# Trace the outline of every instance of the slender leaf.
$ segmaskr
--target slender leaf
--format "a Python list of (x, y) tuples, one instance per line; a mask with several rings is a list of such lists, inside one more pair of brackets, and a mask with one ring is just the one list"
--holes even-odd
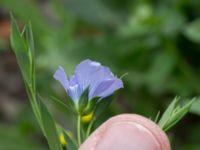
[(179, 97), (175, 97), (175, 98), (168, 107), (162, 116), (159, 122), (158, 123), (161, 128), (163, 128), (163, 127), (168, 120), (172, 114), (180, 98)]
[(154, 120), (155, 123), (157, 123), (159, 119), (160, 115), (160, 111), (159, 111), (156, 116)]
[(181, 107), (178, 103), (179, 102), (179, 98), (176, 97), (172, 102), (164, 113), (160, 120), (158, 124), (164, 131), (167, 131), (168, 130), (181, 120), (189, 111), (191, 107), (195, 100), (195, 98), (191, 100)]
[(39, 102), (40, 100), (41, 112), (41, 117), (43, 128), (45, 133), (44, 133), (47, 139), (49, 146), (51, 150), (62, 150), (61, 143), (60, 145), (58, 133), (57, 131), (55, 122), (53, 118), (44, 104), (39, 96), (38, 95)]
[(169, 130), (171, 128), (185, 116), (189, 111), (192, 105), (195, 100), (196, 99), (194, 99), (190, 101), (181, 108), (174, 112), (175, 113), (171, 116), (174, 116), (170, 118), (163, 129), (165, 131)]
[(64, 136), (66, 141), (67, 141), (67, 149), (70, 150), (77, 150), (78, 148), (78, 147), (75, 141), (70, 137), (66, 131), (63, 131)]
[(58, 98), (54, 96), (51, 96), (51, 99), (57, 104), (62, 107), (63, 107), (69, 111), (72, 110), (70, 106), (66, 104), (61, 100)]
[[(32, 60), (34, 59), (30, 52), (31, 50), (29, 47), (29, 42), (26, 41), (31, 41), (32, 49), (34, 52), (33, 34), (32, 36), (31, 26), (27, 27), (26, 24), (22, 32), (23, 33), (20, 33), (15, 19), (11, 13), (11, 19), (12, 25), (11, 30), (12, 28), (11, 35), (11, 44), (14, 51), (16, 55), (18, 63), (22, 73), (25, 83), (26, 88), (31, 104), (32, 107), (38, 121), (41, 127), (41, 120), (39, 107), (36, 99), (35, 82), (35, 68), (34, 64)], [(26, 38), (26, 34), (28, 35), (27, 33), (31, 33)]]
[(25, 42), (22, 37), (19, 31), (16, 21), (11, 13), (11, 44), (12, 48), (14, 51), (17, 58), (18, 63), (20, 67), (23, 77), (28, 84), (32, 83), (31, 82), (31, 72), (29, 71), (30, 63), (30, 59), (27, 48)]

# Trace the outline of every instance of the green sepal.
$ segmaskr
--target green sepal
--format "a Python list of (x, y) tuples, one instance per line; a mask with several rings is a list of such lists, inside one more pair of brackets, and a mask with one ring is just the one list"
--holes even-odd
[(94, 109), (94, 118), (98, 118), (106, 109), (106, 107), (107, 109), (112, 101), (113, 97), (114, 96), (110, 96), (103, 99), (100, 99), (96, 104), (95, 108)]
[(83, 115), (89, 114), (89, 113), (93, 112), (97, 103), (100, 98), (101, 97), (96, 97), (92, 98), (91, 100), (89, 100), (88, 104), (84, 110)]
[(88, 103), (89, 95), (89, 87), (87, 87), (81, 95), (78, 101), (78, 107), (77, 105), (78, 113), (81, 114), (85, 111), (84, 110), (86, 107)]

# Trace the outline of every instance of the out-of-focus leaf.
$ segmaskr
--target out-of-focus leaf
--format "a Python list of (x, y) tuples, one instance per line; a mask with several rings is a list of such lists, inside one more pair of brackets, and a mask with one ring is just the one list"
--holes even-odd
[(170, 38), (172, 38), (176, 37), (176, 35), (180, 33), (184, 28), (185, 22), (185, 18), (183, 17), (185, 17), (182, 13), (177, 10), (172, 8), (170, 10), (166, 5), (165, 8), (160, 8), (157, 12), (157, 14), (159, 18), (160, 26), (159, 24), (160, 31), (161, 33)]
[(70, 0), (66, 1), (64, 0), (59, 0), (61, 4), (67, 8), (64, 8), (70, 10), (74, 14), (84, 20), (88, 21), (92, 23), (103, 25), (106, 25), (115, 23), (117, 18), (116, 14), (115, 14), (111, 11), (108, 8), (102, 1), (98, 0), (83, 0), (85, 1), (79, 0)]
[(148, 86), (149, 86), (152, 91), (159, 91), (165, 88), (164, 84), (166, 83), (167, 79), (167, 78), (170, 74), (175, 64), (175, 61), (174, 56), (170, 55), (169, 56), (166, 52), (162, 52), (156, 55), (155, 54), (155, 59), (154, 59), (150, 68), (146, 75), (146, 82)]
[[(12, 1), (14, 0), (1, 0), (0, 3), (0, 5), (4, 7), (5, 10), (10, 11), (17, 15), (22, 20), (25, 22), (29, 21), (31, 18), (31, 23), (32, 21), (34, 31), (38, 31), (37, 32), (33, 32), (36, 34), (37, 38), (41, 39), (41, 38), (44, 32), (45, 34), (47, 29), (48, 28), (51, 26), (47, 26), (45, 22), (44, 22), (45, 20), (41, 14), (41, 12), (39, 6), (38, 6), (36, 1), (28, 0)], [(27, 9), (24, 9), (25, 8)]]
[(57, 128), (60, 138), (60, 142), (64, 145), (62, 146), (67, 147), (67, 150), (77, 150), (78, 148), (78, 146), (74, 138), (73, 139), (73, 134), (72, 136), (71, 132), (67, 132), (64, 128), (57, 124)]
[(149, 4), (139, 4), (136, 6), (134, 6), (133, 11), (128, 18), (127, 22), (123, 23), (122, 24), (119, 28), (119, 35), (126, 37), (133, 36), (135, 37), (147, 34), (152, 32), (154, 28), (156, 19), (155, 20), (155, 16), (153, 14), (153, 9), (151, 5)]
[(42, 145), (40, 145), (39, 141), (35, 140), (33, 140), (30, 136), (26, 135), (25, 135), (18, 130), (18, 128), (10, 126), (8, 127), (9, 126), (0, 125), (0, 150), (48, 150)]
[(75, 142), (69, 135), (66, 131), (63, 131), (65, 139), (67, 143), (67, 148), (70, 150), (77, 150), (78, 148), (77, 144)]
[(197, 98), (197, 99), (192, 106), (190, 112), (195, 114), (200, 115), (200, 98)]
[(193, 22), (186, 26), (185, 31), (186, 32), (184, 32), (186, 36), (190, 39), (195, 42), (200, 42), (200, 19), (198, 19), (194, 21)]

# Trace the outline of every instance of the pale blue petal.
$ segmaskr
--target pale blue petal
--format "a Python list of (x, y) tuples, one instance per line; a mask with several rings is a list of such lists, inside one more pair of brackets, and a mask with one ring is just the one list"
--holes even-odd
[(73, 99), (71, 100), (74, 100), (76, 103), (78, 101), (80, 96), (81, 96), (81, 91), (79, 86), (77, 85), (79, 84), (77, 84), (73, 86), (69, 86), (68, 91), (69, 96)]
[(74, 86), (74, 85), (78, 84), (77, 77), (74, 75), (73, 74), (70, 78), (69, 83), (70, 86)]
[(90, 88), (94, 88), (100, 83), (105, 80), (110, 79), (114, 76), (113, 75), (109, 69), (105, 67), (101, 66), (101, 64), (97, 62), (89, 60), (84, 60), (86, 61), (83, 61), (77, 66), (75, 71), (75, 75), (77, 78), (78, 82), (83, 90), (87, 88), (89, 86)]
[(60, 82), (60, 83), (64, 88), (66, 92), (69, 86), (69, 82), (63, 68), (60, 66), (59, 67), (56, 71), (53, 77)]
[(90, 99), (94, 97), (100, 97), (102, 93), (103, 93), (110, 88), (115, 81), (116, 80), (106, 80), (102, 82), (94, 89), (94, 87), (90, 92), (90, 97), (89, 95)]
[(115, 92), (117, 90), (121, 88), (123, 88), (123, 82), (119, 79), (115, 78), (115, 80), (113, 84), (107, 89), (103, 92), (99, 94), (101, 95), (98, 96), (101, 96), (103, 98), (109, 96)]

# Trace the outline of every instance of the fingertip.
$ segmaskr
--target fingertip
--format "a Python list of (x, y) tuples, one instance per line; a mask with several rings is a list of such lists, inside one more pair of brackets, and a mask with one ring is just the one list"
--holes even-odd
[(140, 150), (170, 150), (170, 146), (169, 141), (165, 133), (161, 130), (159, 126), (157, 125), (152, 121), (146, 118), (139, 115), (133, 114), (122, 114), (124, 115), (120, 115), (113, 117), (104, 123), (83, 143), (79, 149), (80, 150), (106, 150), (111, 148), (116, 150), (120, 150), (125, 148), (127, 150), (135, 150), (140, 148)]

